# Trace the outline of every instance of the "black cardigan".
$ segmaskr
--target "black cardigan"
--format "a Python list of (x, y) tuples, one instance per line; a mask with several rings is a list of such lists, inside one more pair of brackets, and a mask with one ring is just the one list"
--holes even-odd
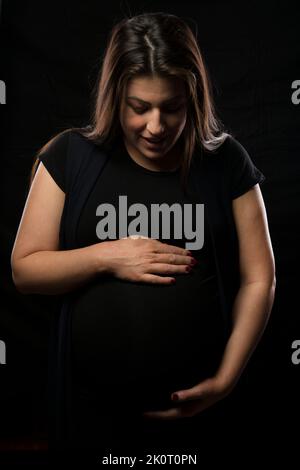
[[(212, 244), (221, 301), (225, 332), (228, 339), (231, 329), (231, 312), (236, 294), (239, 288), (239, 266), (238, 239), (232, 211), (232, 198), (244, 193), (257, 183), (262, 183), (265, 179), (264, 175), (256, 168), (245, 149), (231, 135), (226, 140), (217, 151), (210, 153), (204, 151), (194, 152), (191, 168), (192, 181), (199, 195), (199, 201), (204, 202)], [(51, 328), (49, 347), (48, 401), (49, 405), (49, 448), (54, 449), (67, 447), (68, 427), (71, 423), (71, 347), (71, 317), (72, 303), (76, 292), (71, 292), (60, 297), (54, 313)], [(66, 195), (60, 229), (60, 250), (77, 249), (76, 230), (82, 208), (108, 159), (107, 151), (92, 143), (76, 131), (68, 131), (68, 146), (65, 175)], [(224, 154), (225, 146), (229, 146)], [(236, 187), (232, 190), (234, 182)]]

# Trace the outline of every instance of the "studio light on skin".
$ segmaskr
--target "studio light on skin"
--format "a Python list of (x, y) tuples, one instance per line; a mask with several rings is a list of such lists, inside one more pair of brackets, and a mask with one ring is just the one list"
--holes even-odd
[(182, 150), (179, 144), (179, 139), (186, 124), (187, 106), (187, 100), (184, 86), (181, 80), (175, 79), (171, 82), (161, 77), (150, 78), (146, 76), (138, 79), (129, 81), (126, 93), (126, 98), (122, 98), (120, 110), (120, 121), (124, 136), (125, 145), (132, 158), (141, 165), (151, 170), (170, 170), (178, 168), (182, 159)]
[[(215, 112), (204, 62), (195, 36), (183, 19), (163, 13), (138, 15), (115, 24), (106, 50), (91, 121), (87, 127), (68, 129), (56, 136), (41, 149), (12, 254), (13, 279), (20, 293), (59, 295), (59, 319), (51, 332), (49, 362), (50, 375), (48, 395), (52, 411), (50, 418), (51, 442), (61, 448), (110, 449), (119, 443), (144, 447), (151, 439), (151, 447), (158, 448), (171, 444), (180, 447), (202, 443), (207, 436), (208, 422), (197, 416), (230, 394), (237, 383), (266, 326), (273, 303), (276, 282), (275, 267), (264, 204), (259, 185), (265, 177), (254, 164), (246, 150), (224, 127)], [(221, 424), (222, 415), (218, 414), (215, 423)], [(232, 416), (233, 427), (240, 429)], [(170, 421), (167, 433), (164, 421)]]

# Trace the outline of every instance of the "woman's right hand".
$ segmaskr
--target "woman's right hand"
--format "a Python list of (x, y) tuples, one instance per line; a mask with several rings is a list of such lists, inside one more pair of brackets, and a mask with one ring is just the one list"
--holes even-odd
[(190, 251), (176, 246), (163, 243), (155, 239), (144, 237), (132, 236), (107, 242), (107, 255), (109, 250), (109, 256), (106, 256), (107, 268), (108, 273), (119, 279), (135, 282), (143, 282), (155, 284), (171, 284), (175, 281), (174, 277), (166, 276), (169, 275), (188, 273), (195, 263)]

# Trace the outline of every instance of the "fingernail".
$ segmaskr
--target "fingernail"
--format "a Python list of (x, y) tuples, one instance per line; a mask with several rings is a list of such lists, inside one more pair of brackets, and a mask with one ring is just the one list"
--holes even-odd
[(191, 264), (192, 266), (198, 263), (198, 261), (194, 258), (192, 258)]
[(186, 272), (190, 272), (192, 268), (189, 266), (188, 265), (185, 269)]
[(177, 395), (176, 393), (172, 395), (172, 400), (176, 401), (180, 399), (179, 398), (178, 393)]

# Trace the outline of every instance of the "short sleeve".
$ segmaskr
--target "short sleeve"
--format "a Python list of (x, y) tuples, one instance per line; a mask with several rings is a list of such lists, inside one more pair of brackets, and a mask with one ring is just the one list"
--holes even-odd
[(235, 199), (245, 193), (258, 183), (261, 184), (266, 180), (265, 175), (256, 167), (245, 148), (233, 136), (228, 136), (226, 140), (228, 140), (226, 148), (226, 173), (231, 199)]
[(38, 156), (39, 161), (41, 161), (44, 165), (54, 180), (61, 189), (66, 193), (66, 161), (68, 148), (69, 138), (69, 132), (64, 132), (59, 134), (49, 141), (45, 148), (41, 152)]

